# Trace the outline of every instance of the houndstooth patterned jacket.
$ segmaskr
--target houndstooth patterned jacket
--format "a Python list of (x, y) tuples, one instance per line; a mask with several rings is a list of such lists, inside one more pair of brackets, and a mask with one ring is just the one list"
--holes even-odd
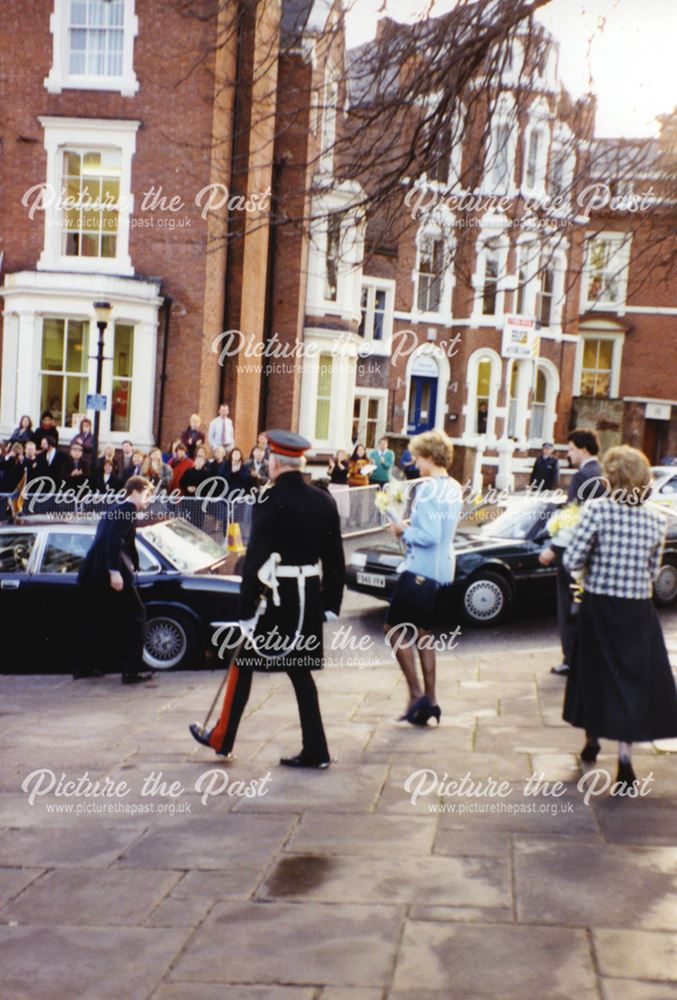
[(563, 556), (563, 564), (569, 572), (585, 569), (583, 584), (585, 590), (593, 593), (631, 599), (646, 599), (652, 597), (653, 581), (660, 566), (666, 531), (665, 518), (658, 512), (642, 504), (633, 505), (604, 498), (586, 502), (572, 539)]

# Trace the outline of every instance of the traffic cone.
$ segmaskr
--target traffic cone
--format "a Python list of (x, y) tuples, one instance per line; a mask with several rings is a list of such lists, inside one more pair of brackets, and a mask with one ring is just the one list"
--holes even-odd
[(227, 534), (227, 551), (239, 555), (245, 552), (246, 548), (243, 543), (239, 523), (233, 522), (228, 525)]

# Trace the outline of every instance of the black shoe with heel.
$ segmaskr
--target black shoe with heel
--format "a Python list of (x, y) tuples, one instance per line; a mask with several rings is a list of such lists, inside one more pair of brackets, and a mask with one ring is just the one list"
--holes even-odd
[(616, 778), (616, 782), (622, 786), (622, 789), (626, 789), (632, 787), (638, 781), (630, 761), (619, 759), (618, 764), (618, 769)]
[(599, 754), (601, 747), (598, 741), (594, 740), (587, 740), (584, 746), (580, 753), (580, 759), (585, 763), (592, 763), (596, 762), (598, 754)]

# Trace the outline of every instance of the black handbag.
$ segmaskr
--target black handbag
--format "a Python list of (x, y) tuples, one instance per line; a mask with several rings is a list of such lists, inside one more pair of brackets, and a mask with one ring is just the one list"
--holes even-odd
[(406, 602), (417, 608), (432, 610), (436, 605), (441, 585), (438, 581), (410, 571), (404, 571), (399, 577), (394, 596), (394, 600)]

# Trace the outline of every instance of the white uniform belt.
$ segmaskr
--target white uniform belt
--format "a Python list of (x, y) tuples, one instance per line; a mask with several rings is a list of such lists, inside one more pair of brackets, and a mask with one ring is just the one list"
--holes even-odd
[(320, 563), (316, 564), (296, 565), (288, 565), (280, 564), (275, 567), (275, 576), (279, 578), (304, 578), (320, 576)]

